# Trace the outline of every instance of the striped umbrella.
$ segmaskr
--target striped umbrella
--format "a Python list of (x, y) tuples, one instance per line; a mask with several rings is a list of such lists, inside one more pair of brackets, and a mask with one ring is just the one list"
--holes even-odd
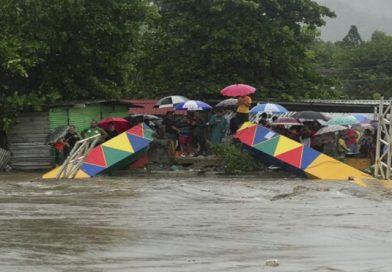
[(353, 116), (343, 116), (341, 117), (336, 117), (328, 121), (327, 125), (333, 125), (350, 126), (361, 123)]
[(188, 101), (188, 98), (181, 96), (176, 95), (174, 96), (168, 96), (161, 99), (156, 103), (154, 107), (157, 108), (173, 108), (178, 104)]
[(280, 114), (287, 113), (288, 111), (287, 109), (282, 106), (278, 104), (268, 103), (264, 103), (266, 104), (259, 104), (252, 108), (250, 112), (250, 113), (255, 114), (262, 112), (264, 112), (274, 114)]
[(177, 110), (197, 111), (201, 111), (208, 110), (212, 109), (212, 107), (206, 103), (203, 102), (198, 100), (189, 100), (187, 101), (179, 104), (174, 108)]

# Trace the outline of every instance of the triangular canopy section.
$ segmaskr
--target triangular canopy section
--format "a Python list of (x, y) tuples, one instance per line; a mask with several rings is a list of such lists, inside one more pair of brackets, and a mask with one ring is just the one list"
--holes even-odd
[(104, 143), (102, 146), (111, 148), (127, 152), (132, 153), (134, 153), (134, 151), (130, 143), (128, 137), (126, 132), (123, 133)]
[(302, 154), (303, 150), (303, 146), (299, 146), (301, 147), (296, 148), (285, 153), (279, 155), (275, 157), (280, 160), (297, 168), (299, 168), (301, 165)]
[(253, 144), (254, 146), (262, 142), (267, 141), (275, 137), (279, 136), (278, 134), (266, 128), (259, 126), (255, 126), (257, 127), (253, 142)]
[(144, 137), (144, 134), (142, 125), (138, 124), (140, 125), (137, 125), (128, 130), (127, 133), (130, 134), (136, 135), (140, 137)]
[(284, 136), (280, 136), (279, 138), (279, 142), (274, 154), (274, 156), (277, 156), (281, 154), (285, 153), (289, 151), (297, 148), (303, 145), (299, 143)]
[(84, 162), (102, 167), (107, 167), (105, 157), (101, 146), (97, 146), (89, 152)]
[(277, 145), (279, 141), (279, 137), (275, 137), (270, 140), (262, 142), (254, 146), (254, 148), (267, 154), (273, 156), (275, 152), (276, 148)]
[(109, 147), (103, 146), (103, 149), (108, 167), (110, 167), (120, 162), (124, 159), (131, 156), (134, 153), (126, 152), (121, 150), (115, 149)]
[(128, 137), (131, 144), (133, 148), (134, 152), (137, 152), (147, 147), (148, 147), (151, 142), (151, 141), (145, 138), (140, 137), (135, 135), (129, 134), (128, 133)]
[(304, 147), (303, 152), (302, 158), (301, 169), (304, 170), (319, 156), (320, 156), (321, 153), (309, 147)]
[(237, 131), (236, 136), (236, 138), (240, 140), (243, 143), (249, 146), (251, 146), (253, 145), (253, 141), (254, 139), (257, 126), (255, 125), (253, 125)]
[(87, 174), (92, 177), (98, 174), (106, 169), (105, 167), (102, 167), (95, 165), (87, 163), (83, 163), (81, 169), (81, 170)]

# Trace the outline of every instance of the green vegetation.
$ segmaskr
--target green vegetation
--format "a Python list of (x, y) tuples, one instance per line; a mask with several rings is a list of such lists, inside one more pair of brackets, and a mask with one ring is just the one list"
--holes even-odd
[(243, 82), (255, 86), (258, 90), (255, 99), (274, 98), (284, 100), (292, 100), (300, 98), (370, 98), (382, 95), (391, 96), (392, 38), (380, 32), (376, 32), (370, 41), (362, 41), (358, 30), (354, 25), (343, 42), (327, 43), (318, 40), (319, 29), (324, 23), (324, 18), (335, 16), (332, 11), (310, 0), (295, 1), (279, 0), (113, 0), (109, 1), (99, 0), (0, 0), (0, 128), (7, 130), (15, 116), (24, 108), (40, 109), (43, 105), (62, 100), (132, 97), (152, 98), (174, 93), (196, 98), (218, 98), (220, 88), (235, 82)]
[(67, 100), (89, 98), (117, 98), (126, 95), (131, 88), (135, 69), (134, 63), (140, 49), (141, 29), (148, 21), (150, 14), (153, 10), (147, 1), (143, 0), (56, 0), (52, 1), (40, 0), (0, 0), (0, 127), (7, 129), (14, 116), (23, 108), (28, 107), (40, 108), (43, 104), (63, 99)]
[(392, 97), (392, 37), (376, 30), (369, 41), (362, 41), (360, 35), (356, 29), (352, 27), (349, 33), (342, 42), (335, 43), (318, 41), (314, 43), (313, 48), (317, 70), (323, 75), (335, 92), (338, 99), (377, 99), (381, 96), (388, 98)]
[(210, 146), (212, 150), (221, 160), (221, 164), (223, 169), (225, 173), (230, 174), (244, 172), (248, 172), (256, 170), (257, 166), (252, 156), (248, 153), (244, 152), (242, 148), (238, 148), (235, 144), (229, 144), (223, 143), (225, 144), (218, 144)]

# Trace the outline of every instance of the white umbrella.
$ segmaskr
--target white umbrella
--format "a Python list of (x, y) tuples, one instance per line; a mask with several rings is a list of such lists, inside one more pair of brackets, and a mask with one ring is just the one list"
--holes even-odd
[(320, 129), (315, 135), (320, 135), (330, 133), (334, 133), (339, 131), (343, 131), (348, 129), (347, 127), (339, 125), (330, 125)]

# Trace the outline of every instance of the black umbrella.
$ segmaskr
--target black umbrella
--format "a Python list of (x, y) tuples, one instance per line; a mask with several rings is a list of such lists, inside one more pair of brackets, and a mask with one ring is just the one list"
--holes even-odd
[(323, 114), (319, 112), (311, 111), (300, 111), (302, 112), (298, 112), (291, 116), (302, 121), (318, 121), (316, 120), (328, 121), (330, 118), (327, 117)]
[(215, 104), (215, 108), (220, 109), (235, 109), (237, 107), (238, 103), (238, 99), (232, 98), (228, 99), (227, 99), (220, 102), (216, 105)]

